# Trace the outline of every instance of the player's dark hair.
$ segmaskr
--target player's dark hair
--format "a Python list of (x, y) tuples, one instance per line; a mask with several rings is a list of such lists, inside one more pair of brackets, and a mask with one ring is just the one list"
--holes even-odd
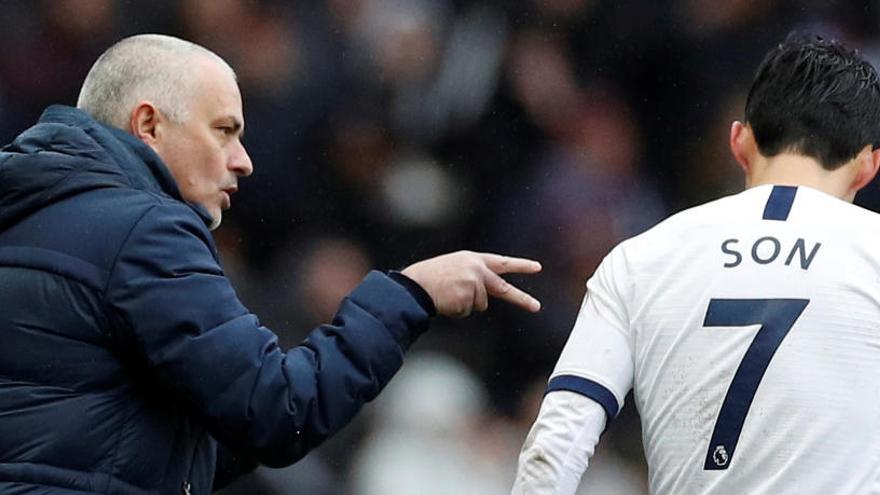
[(880, 142), (880, 83), (875, 69), (856, 52), (835, 41), (815, 36), (805, 36), (794, 33), (767, 54), (758, 69), (746, 101), (745, 118), (753, 130), (759, 150), (764, 156), (771, 157), (783, 152), (792, 152), (813, 157), (829, 170), (834, 170), (853, 158), (867, 145), (877, 146)]

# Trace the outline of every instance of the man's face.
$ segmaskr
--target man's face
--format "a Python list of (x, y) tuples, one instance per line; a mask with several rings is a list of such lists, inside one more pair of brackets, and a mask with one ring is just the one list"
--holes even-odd
[(212, 229), (220, 225), (222, 211), (231, 207), (231, 196), (238, 190), (238, 178), (253, 173), (252, 163), (241, 142), (244, 124), (241, 97), (236, 81), (229, 71), (214, 61), (205, 59), (195, 63), (192, 69), (195, 78), (193, 96), (182, 124), (178, 124), (165, 119), (157, 135), (156, 150), (172, 173), (185, 200), (204, 206), (213, 219)]

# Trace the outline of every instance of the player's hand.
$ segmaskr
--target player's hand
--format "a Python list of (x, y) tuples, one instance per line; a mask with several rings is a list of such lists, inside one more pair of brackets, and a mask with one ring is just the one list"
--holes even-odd
[(494, 254), (465, 251), (459, 251), (418, 262), (404, 269), (402, 273), (421, 285), (430, 296), (439, 314), (455, 318), (466, 317), (474, 311), (483, 311), (487, 309), (489, 296), (505, 300), (532, 312), (540, 310), (541, 305), (538, 300), (504, 280), (499, 274), (512, 273), (532, 274), (541, 271), (541, 265), (537, 261)]

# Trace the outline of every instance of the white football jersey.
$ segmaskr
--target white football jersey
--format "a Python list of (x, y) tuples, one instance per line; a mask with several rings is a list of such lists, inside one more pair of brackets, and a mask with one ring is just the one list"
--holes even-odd
[(654, 494), (851, 494), (880, 493), (880, 216), (808, 187), (764, 185), (681, 212), (643, 234), (622, 243), (609, 254), (588, 283), (587, 296), (570, 337), (551, 376), (548, 391), (570, 390), (597, 400), (613, 418), (631, 387), (641, 417), (650, 488)]

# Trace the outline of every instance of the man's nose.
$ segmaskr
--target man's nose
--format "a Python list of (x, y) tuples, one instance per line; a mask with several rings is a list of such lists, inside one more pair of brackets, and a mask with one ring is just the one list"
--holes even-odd
[(239, 176), (250, 176), (253, 172), (253, 165), (251, 159), (242, 143), (238, 142), (235, 150), (230, 158), (229, 169)]

